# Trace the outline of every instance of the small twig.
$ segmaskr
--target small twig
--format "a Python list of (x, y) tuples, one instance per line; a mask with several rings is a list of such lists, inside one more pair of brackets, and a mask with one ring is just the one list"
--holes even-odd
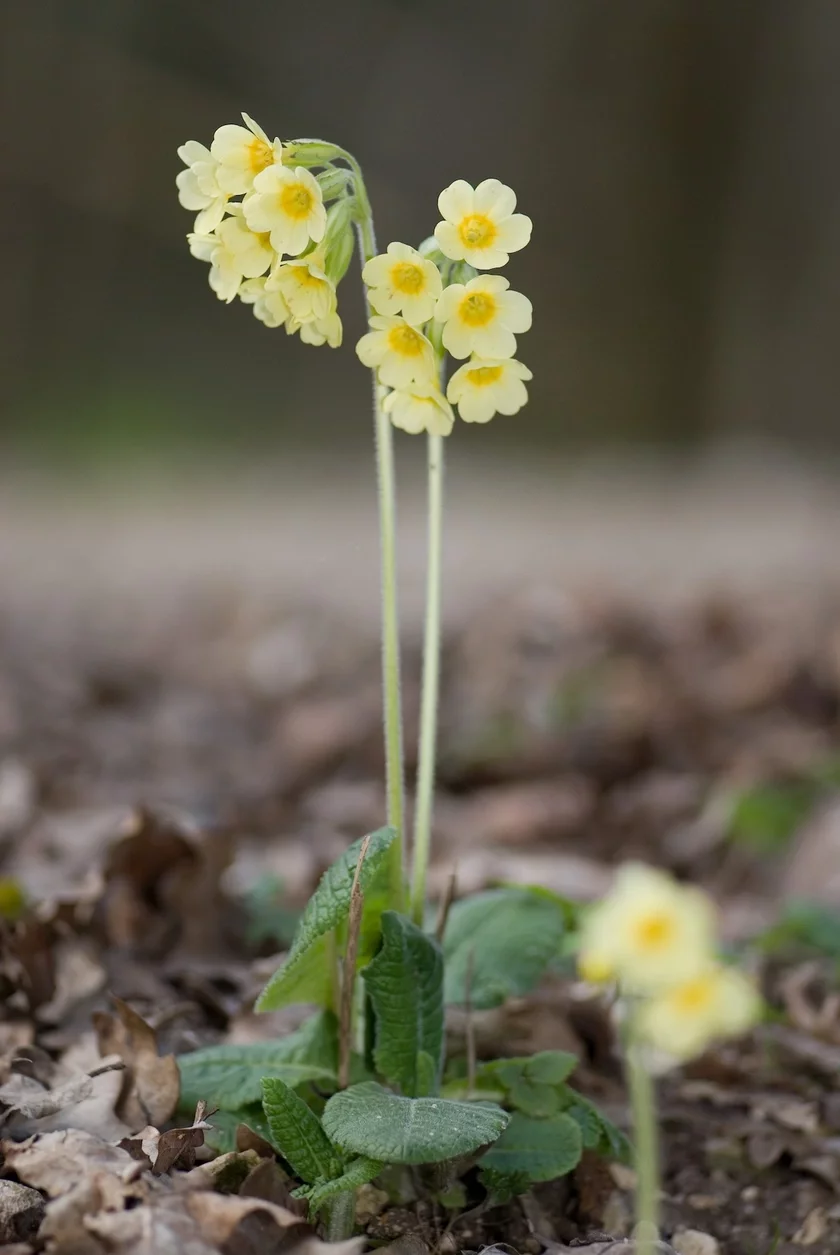
[(444, 893), (439, 905), (435, 931), (437, 942), (442, 943), (450, 910), (457, 890), (457, 865), (452, 869), (445, 888)]
[(112, 1061), (106, 1062), (91, 1070), (87, 1074), (90, 1078), (94, 1078), (106, 1073), (114, 1071), (120, 1071), (125, 1070), (126, 1066), (125, 1062), (121, 1059)]
[(467, 957), (465, 977), (465, 992), (464, 1005), (466, 1021), (465, 1030), (467, 1058), (466, 1101), (471, 1101), (475, 1087), (476, 1069), (476, 1043), (472, 1004), (472, 988), (474, 965), (474, 950), (470, 949)]
[(362, 843), (352, 885), (346, 948), (343, 966), (339, 1027), (339, 1059), (338, 1082), (339, 1089), (348, 1088), (352, 1045), (352, 1025), (353, 997), (358, 946), (363, 912), (363, 895), (360, 884), (360, 875), (371, 837), (367, 836)]

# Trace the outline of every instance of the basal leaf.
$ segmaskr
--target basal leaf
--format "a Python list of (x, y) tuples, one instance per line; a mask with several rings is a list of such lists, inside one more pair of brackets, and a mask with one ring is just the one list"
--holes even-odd
[(196, 1103), (203, 1099), (212, 1107), (236, 1110), (250, 1103), (259, 1103), (262, 1098), (261, 1080), (265, 1077), (276, 1077), (292, 1088), (310, 1081), (335, 1082), (337, 1066), (337, 1028), (335, 1017), (328, 1013), (319, 1013), (287, 1037), (276, 1041), (242, 1044), (227, 1044), (209, 1047), (180, 1056), (178, 1062), (181, 1078), (181, 1106), (194, 1108)]
[(469, 1153), (496, 1140), (508, 1124), (509, 1116), (496, 1105), (473, 1104), (428, 1097), (414, 1098), (394, 1095), (376, 1083), (367, 1082), (331, 1096), (323, 1112), (323, 1128), (340, 1150), (392, 1163), (407, 1164), (435, 1163)]
[(622, 1162), (630, 1162), (632, 1155), (632, 1148), (628, 1137), (590, 1101), (571, 1087), (563, 1086), (559, 1090), (562, 1110), (580, 1126), (584, 1148), (595, 1151), (603, 1157)]
[(412, 1096), (434, 1093), (438, 1086), (444, 1046), (443, 959), (439, 944), (405, 917), (387, 910), (381, 917), (382, 946), (365, 971), (365, 987), (372, 1001), (376, 1022), (374, 1058), (377, 1071), (405, 1094)]
[[(309, 901), (296, 930), (293, 944), (284, 964), (271, 979), (255, 1005), (258, 1011), (270, 1011), (293, 1002), (311, 1002), (328, 1007), (332, 997), (332, 982), (326, 947), (327, 935), (345, 924), (349, 911), (352, 887), (362, 843), (362, 839), (352, 844), (324, 874), (315, 892)], [(372, 834), (359, 880), (365, 899), (365, 913), (362, 927), (363, 941), (369, 944), (371, 933), (378, 931), (378, 916), (384, 910), (388, 851), (396, 836), (394, 828), (382, 828)], [(360, 955), (367, 957), (364, 943)]]
[(443, 944), (445, 964), (445, 1002), (463, 1004), (467, 998), (467, 981), (471, 970), (469, 996), (473, 1008), (486, 1009), (499, 1005), (510, 997), (523, 995), (535, 987), (549, 964), (559, 954), (565, 928), (565, 911), (560, 903), (528, 888), (507, 887), (478, 894), (455, 903), (450, 912)]
[(341, 1174), (341, 1161), (317, 1117), (300, 1097), (281, 1080), (267, 1077), (263, 1082), (263, 1106), (271, 1135), (271, 1140), (299, 1177), (308, 1184), (331, 1179)]
[(343, 1174), (330, 1181), (295, 1191), (295, 1196), (306, 1198), (309, 1203), (311, 1215), (315, 1213), (327, 1202), (340, 1193), (356, 1189), (372, 1180), (379, 1175), (384, 1166), (382, 1162), (364, 1157), (359, 1157), (348, 1164)]
[(496, 1200), (503, 1201), (526, 1190), (533, 1183), (555, 1179), (573, 1170), (580, 1160), (582, 1152), (581, 1128), (568, 1114), (560, 1114), (548, 1119), (538, 1119), (515, 1112), (507, 1128), (494, 1145), (486, 1152), (481, 1161), (481, 1180)]

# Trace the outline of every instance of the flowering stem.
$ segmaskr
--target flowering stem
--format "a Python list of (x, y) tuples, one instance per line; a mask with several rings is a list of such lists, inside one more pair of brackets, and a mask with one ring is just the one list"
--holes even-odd
[(416, 924), (421, 925), (424, 913), (427, 875), (431, 837), (431, 825), (435, 778), (436, 743), (441, 639), (440, 626), (442, 523), (444, 455), (442, 436), (429, 434), (427, 439), (428, 461), (428, 520), (426, 602), (423, 655), (421, 706), (411, 888), (411, 913)]
[(626, 1046), (626, 1071), (631, 1104), (635, 1143), (635, 1162), (637, 1177), (636, 1200), (636, 1248), (639, 1255), (654, 1255), (658, 1238), (659, 1174), (659, 1157), (655, 1091), (654, 1082), (635, 1040), (632, 1025)]
[[(382, 407), (385, 391), (373, 373), (373, 405), (378, 487), (381, 562), (382, 624), (382, 661), (387, 810), (388, 824), (397, 830), (398, 836), (392, 847), (393, 854), (390, 880), (391, 900), (395, 909), (402, 910), (405, 902), (404, 857), (404, 783), (401, 703), (399, 630), (396, 571), (396, 516), (393, 442), (391, 422)], [(376, 255), (377, 250), (372, 211), (359, 164), (350, 154), (342, 151), (341, 154), (353, 170), (358, 208), (357, 231), (362, 264)]]

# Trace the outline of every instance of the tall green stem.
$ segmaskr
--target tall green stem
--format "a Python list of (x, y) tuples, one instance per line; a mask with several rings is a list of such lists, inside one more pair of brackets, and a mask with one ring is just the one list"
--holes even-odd
[[(397, 830), (398, 838), (392, 846), (391, 899), (395, 909), (402, 910), (405, 902), (404, 858), (404, 783), (401, 700), (399, 626), (396, 571), (396, 517), (394, 461), (392, 427), (382, 405), (385, 393), (374, 372), (373, 383), (373, 405), (378, 488), (381, 559), (382, 626), (382, 662), (387, 811), (388, 824)], [(349, 153), (342, 153), (354, 173), (358, 211), (357, 231), (362, 264), (377, 254), (377, 250), (372, 211), (359, 164)], [(367, 312), (371, 313), (365, 292)]]
[(434, 792), (441, 636), (440, 625), (442, 526), (444, 456), (443, 436), (430, 434), (427, 439), (428, 459), (428, 533), (426, 594), (420, 726), (411, 887), (411, 910), (414, 922), (421, 926), (424, 914)]
[(639, 1255), (655, 1255), (659, 1230), (659, 1157), (655, 1091), (654, 1083), (635, 1042), (631, 1024), (625, 1052), (627, 1076), (631, 1105), (635, 1145), (635, 1162), (637, 1177), (636, 1200), (636, 1248)]

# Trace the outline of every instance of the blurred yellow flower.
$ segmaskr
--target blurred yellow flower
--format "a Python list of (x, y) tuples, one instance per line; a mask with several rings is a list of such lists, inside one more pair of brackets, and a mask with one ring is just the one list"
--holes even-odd
[(471, 353), (490, 359), (511, 358), (516, 352), (516, 335), (525, 332), (531, 327), (532, 303), (521, 293), (509, 290), (509, 281), (501, 275), (479, 275), (465, 284), (451, 284), (443, 292), (435, 310), (435, 319), (443, 322), (442, 343), (452, 356), (459, 359), (468, 358)]
[(431, 319), (442, 287), (440, 273), (435, 265), (410, 246), (397, 242), (388, 244), (387, 252), (370, 259), (363, 268), (362, 277), (369, 290), (369, 299), (372, 307), (379, 315), (392, 316), (401, 313), (408, 323), (417, 326)]
[(292, 317), (287, 324), (287, 331), (291, 333), (299, 330), (301, 341), (311, 345), (320, 346), (326, 343), (330, 347), (336, 348), (341, 345), (343, 337), (343, 326), (338, 312), (334, 309), (324, 317), (300, 323)]
[(306, 169), (299, 167), (293, 169), (280, 165), (270, 165), (254, 177), (253, 190), (243, 203), (243, 212), (249, 227), (256, 232), (269, 234), (272, 247), (280, 254), (299, 255), (311, 240), (317, 243), (323, 238), (326, 226), (326, 212), (320, 187), (312, 174)]
[(210, 150), (211, 157), (217, 162), (216, 178), (219, 188), (230, 194), (237, 195), (249, 192), (252, 188), (256, 175), (268, 167), (282, 162), (282, 146), (279, 139), (269, 140), (268, 136), (256, 122), (243, 112), (244, 127), (232, 124), (222, 126), (216, 130)]
[(514, 415), (527, 403), (528, 397), (524, 381), (532, 379), (532, 373), (525, 365), (514, 359), (487, 359), (475, 357), (455, 372), (450, 379), (447, 389), (447, 397), (451, 403), (457, 404), (460, 416), (466, 422), (487, 423), (497, 412), (507, 415)]
[(243, 281), (239, 289), (239, 296), (243, 303), (252, 304), (255, 317), (270, 329), (284, 325), (290, 317), (288, 308), (280, 291), (270, 291), (266, 289), (266, 281), (263, 277)]
[(714, 912), (710, 901), (701, 891), (678, 883), (665, 873), (641, 864), (631, 863), (620, 868), (612, 891), (588, 913), (583, 924), (578, 967), (586, 980), (617, 980), (630, 993), (656, 993), (691, 981), (707, 969), (714, 956)]
[(494, 269), (507, 263), (510, 253), (522, 249), (529, 241), (532, 228), (531, 218), (515, 212), (516, 194), (497, 179), (486, 179), (475, 188), (463, 180), (456, 180), (439, 195), (438, 206), (444, 220), (436, 227), (435, 236), (442, 252), (451, 259), (464, 261), (478, 269)]
[(300, 324), (325, 319), (336, 307), (336, 287), (324, 272), (324, 259), (320, 252), (314, 252), (301, 259), (281, 262), (272, 272), (267, 282), (267, 289), (281, 291), (291, 313)]
[(239, 216), (233, 216), (224, 220), (211, 235), (190, 234), (188, 238), (192, 255), (211, 263), (210, 283), (220, 299), (230, 302), (235, 298), (243, 278), (255, 278), (267, 271), (275, 259), (275, 255), (265, 236), (259, 236), (249, 230)]
[(389, 415), (394, 426), (412, 434), (418, 434), (425, 431), (432, 435), (449, 436), (454, 424), (454, 415), (451, 407), (439, 389), (433, 383), (415, 384), (403, 389), (391, 391), (384, 400), (384, 410)]
[(427, 338), (402, 318), (374, 315), (370, 320), (371, 331), (361, 337), (356, 346), (356, 352), (363, 365), (377, 369), (381, 383), (393, 388), (404, 389), (415, 383), (432, 383), (435, 379), (435, 356), (433, 346)]
[(760, 1019), (761, 1002), (756, 988), (744, 973), (736, 969), (714, 963), (690, 980), (643, 1002), (638, 1009), (635, 1026), (640, 1040), (677, 1060), (684, 1060), (700, 1054), (713, 1040), (741, 1035)]
[(188, 168), (177, 174), (176, 183), (180, 205), (191, 211), (199, 211), (194, 226), (195, 232), (202, 234), (212, 232), (224, 216), (229, 196), (220, 186), (217, 180), (218, 164), (208, 149), (197, 141), (189, 141), (177, 149), (178, 155)]

